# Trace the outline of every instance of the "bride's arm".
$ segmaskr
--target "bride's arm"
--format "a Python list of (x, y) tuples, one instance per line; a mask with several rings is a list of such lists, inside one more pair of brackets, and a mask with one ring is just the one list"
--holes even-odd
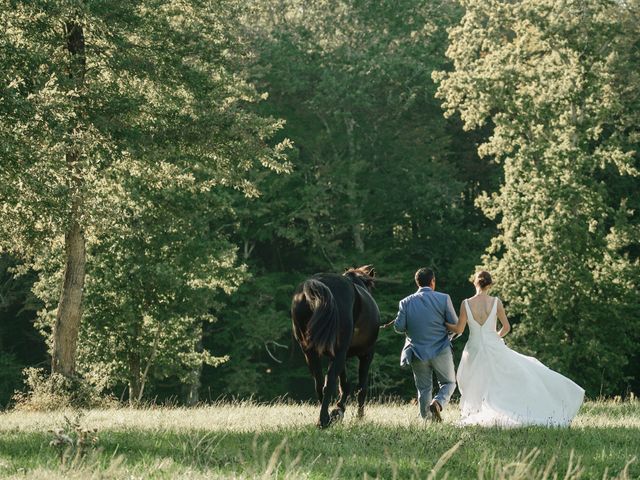
[(453, 325), (445, 322), (446, 328), (450, 331), (457, 334), (461, 334), (464, 330), (467, 323), (467, 317), (466, 310), (464, 307), (464, 301), (461, 305), (459, 319), (457, 324)]
[(500, 299), (498, 297), (497, 314), (498, 318), (502, 326), (502, 327), (498, 332), (499, 337), (503, 337), (510, 331), (511, 327), (506, 315), (504, 308)]

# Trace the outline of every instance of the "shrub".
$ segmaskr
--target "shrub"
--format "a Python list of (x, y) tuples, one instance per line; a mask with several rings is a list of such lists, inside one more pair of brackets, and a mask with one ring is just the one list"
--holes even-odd
[(43, 411), (70, 408), (102, 408), (114, 406), (116, 402), (113, 398), (103, 395), (100, 389), (82, 377), (68, 377), (58, 373), (50, 374), (43, 369), (33, 368), (27, 368), (23, 371), (27, 388), (26, 392), (16, 392), (13, 397), (16, 409), (28, 411)]

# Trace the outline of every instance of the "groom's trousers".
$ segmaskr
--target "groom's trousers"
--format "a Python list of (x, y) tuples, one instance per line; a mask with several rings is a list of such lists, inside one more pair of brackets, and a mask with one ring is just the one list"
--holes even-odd
[(421, 361), (414, 356), (411, 361), (411, 366), (413, 371), (415, 383), (417, 390), (421, 418), (428, 418), (430, 415), (429, 406), (432, 400), (433, 378), (434, 370), (438, 381), (439, 389), (435, 397), (435, 399), (443, 409), (447, 404), (456, 388), (456, 382), (452, 351), (451, 348), (446, 348), (435, 357), (426, 361)]

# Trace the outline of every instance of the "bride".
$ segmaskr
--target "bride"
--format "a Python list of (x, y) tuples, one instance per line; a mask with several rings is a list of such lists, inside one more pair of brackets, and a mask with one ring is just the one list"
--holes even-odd
[[(462, 302), (458, 325), (444, 324), (451, 331), (460, 335), (468, 322), (470, 330), (470, 335), (462, 355), (457, 374), (458, 387), (461, 393), (461, 424), (493, 426), (548, 425), (559, 426), (568, 425), (576, 414), (583, 401), (584, 390), (569, 379), (550, 369), (534, 358), (517, 353), (506, 346), (502, 338), (511, 329), (500, 299), (488, 295), (492, 280), (489, 272), (481, 271), (475, 277), (476, 296)], [(501, 329), (497, 332), (497, 318), (501, 324)]]

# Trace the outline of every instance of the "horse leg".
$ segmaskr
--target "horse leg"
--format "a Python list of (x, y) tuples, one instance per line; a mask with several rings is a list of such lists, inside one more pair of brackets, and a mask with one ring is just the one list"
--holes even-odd
[(369, 371), (373, 358), (374, 353), (371, 352), (363, 356), (359, 357), (359, 377), (358, 406), (357, 416), (361, 419), (364, 415), (364, 407), (368, 389)]
[(346, 370), (346, 364), (345, 367), (341, 373), (339, 378), (340, 382), (339, 386), (341, 395), (339, 400), (337, 403), (337, 407), (341, 409), (344, 412), (346, 409), (346, 405), (348, 397), (350, 393), (350, 384), (348, 381)]
[(346, 410), (346, 404), (348, 397), (350, 393), (350, 385), (347, 378), (346, 369), (346, 363), (345, 367), (339, 376), (339, 387), (340, 397), (336, 404), (336, 408), (330, 412), (330, 417), (332, 422), (341, 420), (344, 418), (344, 414)]
[(321, 429), (327, 427), (330, 423), (330, 418), (328, 408), (332, 398), (335, 395), (337, 379), (339, 375), (345, 368), (345, 354), (338, 354), (335, 358), (330, 361), (323, 390), (323, 396), (318, 425)]
[(322, 370), (320, 358), (316, 351), (313, 350), (309, 351), (305, 351), (304, 353), (307, 364), (311, 373), (314, 378), (315, 388), (319, 402), (323, 402), (323, 391), (324, 379), (322, 374)]

